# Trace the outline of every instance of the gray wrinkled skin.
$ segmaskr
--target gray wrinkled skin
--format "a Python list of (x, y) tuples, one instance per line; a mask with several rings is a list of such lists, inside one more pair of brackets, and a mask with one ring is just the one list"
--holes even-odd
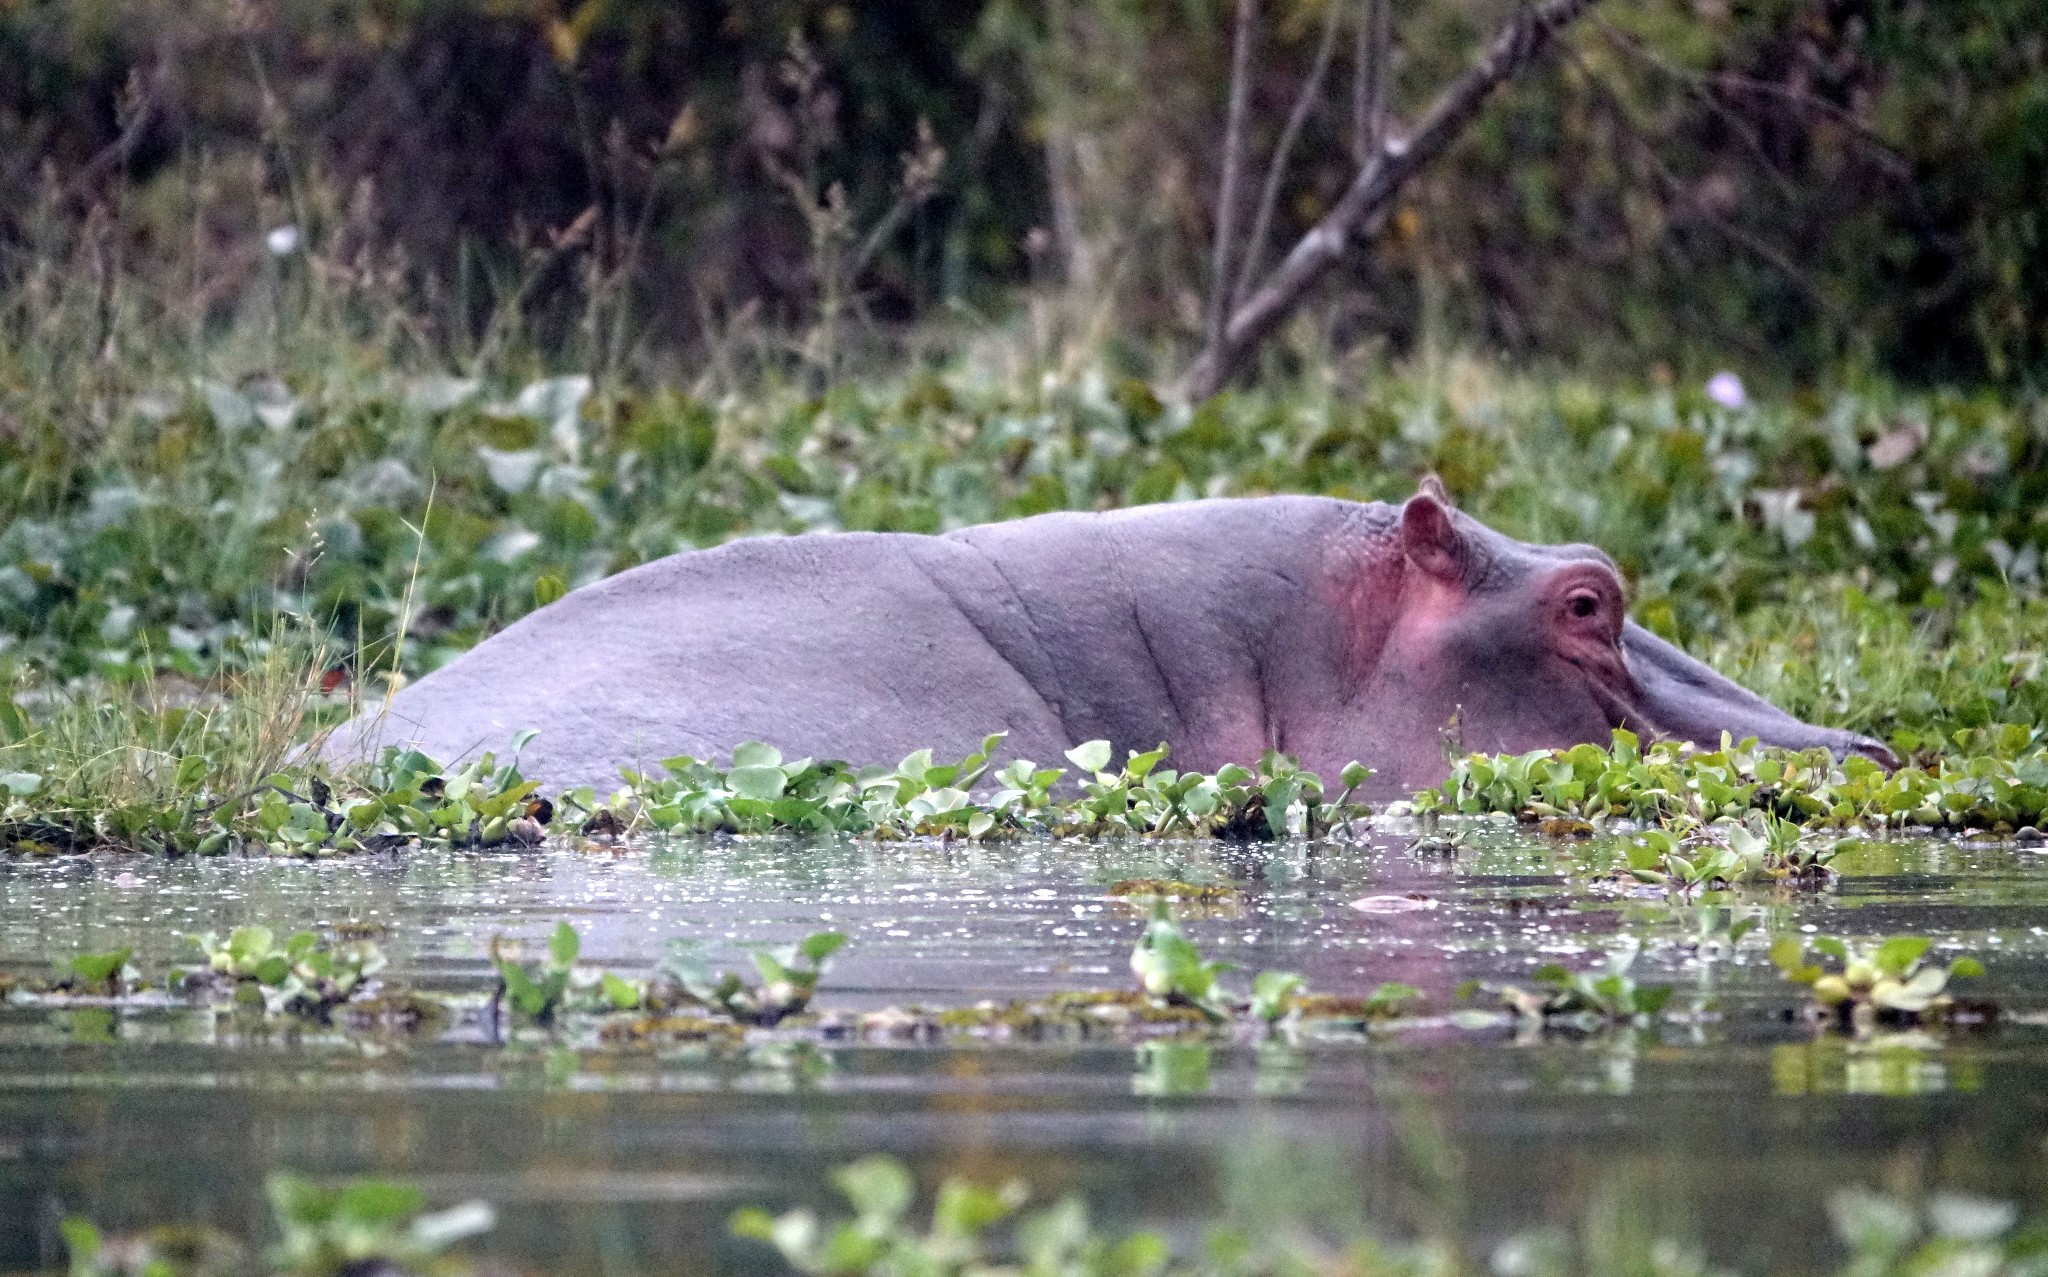
[(862, 533), (748, 540), (659, 560), (594, 584), (528, 616), (339, 730), (324, 747), (331, 758), (363, 757), (385, 743), (411, 743), (444, 763), (506, 748), (518, 729), (539, 728), (521, 767), (551, 791), (579, 784), (614, 787), (620, 768), (647, 769), (675, 754), (722, 758), (740, 741), (765, 740), (789, 755), (889, 764), (924, 746), (943, 759), (972, 753), (987, 732), (1008, 732), (1002, 755), (1055, 764), (1078, 742), (1105, 737), (1121, 751), (1171, 744), (1174, 766), (1207, 770), (1277, 747), (1330, 779), (1353, 758), (1377, 769), (1371, 791), (1390, 796), (1442, 779), (1447, 750), (1517, 751), (1605, 740), (1614, 726), (1714, 743), (1722, 731), (1771, 743), (1885, 755), (1875, 743), (1797, 721), (1622, 617), (1622, 583), (1597, 549), (1523, 545), (1452, 510), (1433, 481), (1403, 507), (1300, 496), (1214, 500), (1105, 513), (1059, 513), (934, 536)]

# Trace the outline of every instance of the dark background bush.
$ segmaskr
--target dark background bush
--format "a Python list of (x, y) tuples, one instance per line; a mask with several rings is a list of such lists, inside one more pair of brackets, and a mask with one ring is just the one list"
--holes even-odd
[[(949, 154), (937, 195), (907, 220), (860, 280), (863, 312), (883, 326), (939, 316), (948, 303), (994, 313), (1020, 284), (1085, 274), (1126, 340), (1184, 350), (1195, 332), (1222, 104), (1229, 5), (1221, 0), (893, 0), (889, 3), (403, 0), (359, 4), (0, 0), (0, 239), (16, 261), (59, 243), (183, 263), (184, 304), (202, 324), (263, 270), (262, 231), (291, 222), (472, 339), (518, 283), (534, 323), (568, 332), (593, 286), (622, 288), (649, 348), (687, 352), (734, 314), (795, 327), (816, 303), (815, 249), (804, 219), (767, 161), (800, 169), (807, 144), (866, 225), (888, 204), (921, 119)], [(1694, 367), (1726, 359), (1796, 377), (1848, 364), (1913, 380), (2031, 382), (2048, 356), (2048, 0), (1608, 0), (1541, 72), (1513, 89), (1420, 187), (1331, 298), (1336, 340), (1474, 343), (1521, 359)], [(1413, 115), (1506, 10), (1499, 0), (1428, 0), (1399, 6), (1396, 116)], [(1326, 0), (1279, 0), (1264, 7), (1257, 141), (1271, 142), (1319, 39)], [(1346, 181), (1347, 37), (1328, 106), (1311, 120), (1275, 239), (1299, 233)], [(795, 31), (817, 52), (823, 89), (808, 120), (778, 72)], [(600, 212), (576, 264), (549, 249), (593, 206)], [(1056, 193), (1078, 211), (1066, 227), (1053, 214)]]

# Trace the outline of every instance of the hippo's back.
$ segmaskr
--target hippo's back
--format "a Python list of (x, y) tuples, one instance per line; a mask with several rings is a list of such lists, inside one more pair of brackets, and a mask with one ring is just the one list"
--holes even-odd
[(551, 790), (581, 784), (615, 787), (620, 767), (647, 769), (673, 755), (714, 756), (745, 740), (764, 740), (793, 755), (892, 763), (918, 747), (961, 757), (989, 731), (1009, 731), (1008, 752), (1051, 761), (1068, 745), (1056, 712), (1004, 653), (1029, 647), (1028, 621), (992, 560), (972, 546), (947, 538), (857, 533), (749, 540), (652, 562), (586, 587), (528, 616), (344, 726), (325, 747), (332, 758), (366, 756), (386, 744), (412, 744), (445, 764), (488, 749), (502, 753), (522, 728), (540, 732), (522, 755), (522, 770)]

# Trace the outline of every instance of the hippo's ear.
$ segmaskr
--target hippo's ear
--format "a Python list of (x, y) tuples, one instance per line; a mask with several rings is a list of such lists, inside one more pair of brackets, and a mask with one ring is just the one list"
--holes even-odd
[(1440, 477), (1434, 472), (1424, 473), (1418, 484), (1418, 492), (1434, 499), (1441, 505), (1447, 508), (1455, 508), (1455, 503), (1449, 495)]
[(1462, 579), (1465, 547), (1447, 506), (1428, 491), (1427, 485), (1406, 502), (1401, 511), (1401, 539), (1407, 558), (1424, 571), (1443, 580), (1455, 582)]

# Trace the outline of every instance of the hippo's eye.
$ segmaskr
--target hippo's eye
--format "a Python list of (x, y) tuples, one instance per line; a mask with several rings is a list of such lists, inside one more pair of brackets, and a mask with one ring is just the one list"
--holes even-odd
[(1600, 605), (1598, 595), (1590, 591), (1580, 590), (1572, 593), (1567, 600), (1567, 606), (1573, 617), (1586, 618), (1594, 616), (1599, 610)]

